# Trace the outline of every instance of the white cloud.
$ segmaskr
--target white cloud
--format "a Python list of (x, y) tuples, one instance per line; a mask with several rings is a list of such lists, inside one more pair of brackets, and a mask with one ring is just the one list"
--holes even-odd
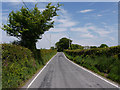
[(86, 23), (85, 26), (92, 26), (94, 24), (92, 23)]
[(2, 0), (2, 2), (21, 2), (23, 0)]
[(76, 40), (78, 39), (73, 39), (73, 43), (74, 43), (84, 46), (90, 46), (95, 45), (96, 46), (100, 45), (100, 41), (99, 43), (97, 39), (96, 41), (93, 37), (93, 39), (87, 38), (89, 39), (82, 39)]
[[(2, 2), (22, 2), (22, 0), (6, 0), (2, 0)], [(37, 0), (23, 0), (25, 2), (37, 2)]]
[(103, 15), (99, 14), (96, 16), (100, 16), (99, 17)]
[(88, 9), (79, 11), (81, 13), (85, 13), (95, 11), (92, 9)]
[[(46, 37), (43, 34), (43, 38), (37, 43), (37, 47), (40, 48), (48, 48), (50, 47), (50, 43), (46, 38), (47, 37), (50, 41), (50, 34), (52, 31), (51, 38), (51, 44), (52, 42), (51, 46), (53, 46), (59, 39), (63, 37), (67, 37), (68, 35), (63, 31), (67, 31), (69, 29), (72, 31), (76, 31), (74, 32), (75, 34), (73, 38), (72, 37), (71, 35), (71, 39), (73, 40), (73, 42), (84, 45), (100, 45), (102, 43), (108, 42), (107, 44), (111, 45), (115, 42), (117, 41), (115, 39), (116, 37), (108, 35), (113, 32), (114, 32), (115, 35), (116, 29), (113, 27), (108, 26), (106, 25), (108, 24), (103, 22), (104, 27), (103, 28), (101, 27), (96, 27), (98, 26), (91, 24), (93, 23), (88, 23), (85, 25), (81, 27), (73, 27), (75, 26), (79, 23), (75, 21), (74, 21), (70, 13), (66, 12), (68, 11), (64, 9), (61, 9), (61, 11), (58, 11), (60, 16), (59, 16), (55, 18), (53, 18), (55, 22), (55, 28), (50, 29), (48, 33), (46, 33)], [(11, 41), (15, 39), (9, 37), (5, 37), (4, 33), (3, 35), (3, 39), (4, 38), (3, 40), (6, 42), (7, 41)], [(46, 5), (44, 5), (41, 7), (40, 5), (39, 10), (44, 10), (44, 6)], [(85, 11), (82, 13), (92, 12), (88, 10), (88, 11), (85, 12)], [(102, 13), (99, 13), (98, 16), (103, 15)], [(97, 14), (93, 15), (97, 17)], [(78, 38), (74, 38), (76, 35), (77, 37)], [(4, 16), (3, 19), (6, 19)], [(90, 32), (92, 31), (93, 33)], [(71, 33), (72, 35), (72, 32), (70, 32)], [(80, 14), (80, 11), (79, 12)]]
[(88, 28), (84, 27), (79, 27), (77, 28), (72, 28), (69, 30), (73, 31), (77, 31), (81, 32), (88, 33)]
[(86, 34), (82, 34), (80, 37), (90, 38), (94, 38), (95, 36), (89, 33), (84, 33)]
[(106, 25), (108, 23), (102, 22), (101, 23), (101, 24)]
[(8, 36), (6, 32), (2, 30), (1, 33), (2, 31), (2, 41), (0, 43), (9, 43), (15, 40), (19, 40), (18, 39), (12, 36)]
[[(106, 28), (102, 27), (104, 28), (100, 28), (97, 26), (93, 25), (90, 27), (89, 25), (88, 27), (86, 26), (82, 27), (83, 29), (82, 28), (80, 32), (79, 29), (74, 36), (73, 39), (74, 42), (72, 43), (77, 43), (81, 45), (89, 46), (93, 45), (98, 46), (102, 44), (103, 43), (108, 44), (106, 45), (113, 46), (118, 45), (118, 36), (116, 35), (118, 35), (117, 31), (118, 31), (116, 26), (115, 25), (111, 26), (106, 26)], [(93, 29), (91, 30), (87, 29), (89, 28)], [(87, 31), (84, 31), (85, 30)]]
[[(70, 28), (78, 24), (78, 23), (73, 20), (70, 15), (66, 10), (61, 8), (61, 9), (58, 14), (60, 15), (58, 17), (54, 17), (53, 20), (54, 22), (55, 20), (55, 28), (51, 28), (48, 33), (47, 31), (45, 34), (45, 37), (43, 34), (43, 38), (37, 42), (37, 48), (50, 48), (48, 47), (52, 46), (54, 46), (57, 41), (59, 41), (60, 38), (64, 37), (68, 37), (68, 33), (63, 32), (68, 30), (68, 28)], [(50, 32), (52, 32), (51, 37), (51, 45), (50, 44)], [(58, 33), (55, 33), (56, 32)]]
[[(74, 0), (76, 1), (72, 0), (62, 0), (64, 2), (116, 2), (116, 3), (120, 1), (118, 0)], [(49, 1), (51, 0), (23, 0), (27, 2), (27, 1), (31, 2), (29, 1), (34, 2), (36, 1), (41, 2), (61, 2), (61, 0), (57, 0), (58, 1), (54, 0)], [(7, 2), (18, 1), (22, 1), (20, 0), (3, 0), (2, 1)]]
[(87, 46), (99, 46), (104, 43), (105, 44), (107, 44), (109, 46), (113, 46), (117, 45), (117, 40), (116, 39), (111, 37), (109, 38), (110, 37), (106, 38), (101, 38), (97, 37), (95, 38), (91, 38), (93, 39), (89, 38), (83, 39), (84, 38), (80, 39), (82, 38), (77, 39), (73, 39), (73, 43), (76, 43), (80, 45)]
[(74, 26), (78, 23), (74, 22), (72, 22), (72, 21), (68, 19), (64, 20), (60, 19), (62, 20), (59, 20), (57, 21), (61, 23), (57, 26), (60, 27), (64, 27), (65, 28)]
[(39, 8), (38, 10), (42, 11), (46, 9), (44, 8)]
[[(69, 30), (73, 31), (80, 32), (82, 37), (87, 38), (85, 37), (95, 38), (97, 34), (100, 35), (96, 37), (109, 37), (109, 34), (116, 31), (113, 31), (116, 29), (112, 28), (114, 27), (106, 26), (103, 28), (98, 27), (94, 25), (89, 26), (89, 24), (84, 25), (86, 26), (76, 28), (72, 28)], [(93, 32), (92, 34), (90, 33)]]
[(8, 17), (7, 16), (3, 16), (2, 19), (3, 23), (7, 22)]
[(58, 24), (58, 28), (59, 27), (69, 28), (73, 26), (77, 25), (77, 22), (73, 20), (72, 19), (70, 15), (65, 9), (61, 9), (61, 12), (59, 13), (61, 13), (59, 17), (60, 18), (56, 18), (56, 22), (60, 23)]
[(111, 33), (111, 31), (107, 31), (107, 30), (100, 28), (102, 29), (98, 28), (100, 29), (96, 30), (96, 34), (97, 32), (100, 36), (105, 37), (103, 36), (108, 36), (109, 33)]
[[(47, 33), (44, 34), (46, 35), (43, 35), (42, 39), (37, 42), (37, 47), (38, 49), (43, 48), (47, 48), (48, 50), (51, 46), (55, 46), (55, 43), (59, 41), (60, 38), (67, 37), (66, 33), (61, 33), (63, 32), (59, 33), (54, 33), (56, 34), (52, 33), (47, 32)], [(50, 37), (51, 37), (51, 38), (50, 39)], [(51, 43), (50, 44), (50, 42), (51, 42)]]
[(56, 24), (54, 29), (50, 29), (52, 30), (50, 31), (57, 32), (67, 31), (67, 29), (77, 25), (79, 23), (75, 21), (71, 18), (70, 14), (66, 11), (66, 10), (61, 8), (61, 9), (58, 14), (59, 14), (59, 16), (54, 18), (53, 17), (53, 22), (54, 20)]
[(65, 28), (52, 28), (48, 31), (53, 32), (60, 32), (67, 31), (67, 29)]

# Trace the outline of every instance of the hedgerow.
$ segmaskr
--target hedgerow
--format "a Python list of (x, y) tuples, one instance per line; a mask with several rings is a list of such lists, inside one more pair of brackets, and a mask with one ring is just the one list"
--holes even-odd
[(113, 46), (115, 47), (103, 48), (88, 49), (82, 50), (65, 50), (64, 52), (67, 57), (71, 60), (78, 64), (87, 68), (94, 71), (95, 72), (105, 76), (106, 77), (110, 79), (119, 83), (120, 83), (120, 68), (119, 70), (120, 66), (120, 46)]
[(99, 55), (97, 56), (103, 55), (108, 56), (108, 57), (112, 55), (119, 54), (120, 52), (120, 46), (112, 46), (114, 47), (102, 48), (95, 48), (91, 49), (77, 50), (65, 50), (65, 52), (73, 56), (80, 55), (85, 55), (83, 56), (90, 55)]
[(15, 45), (7, 44), (2, 44), (2, 88), (17, 88), (21, 86), (24, 82), (32, 77), (36, 72), (38, 70), (44, 65), (45, 65), (45, 64), (56, 52), (56, 50), (36, 50), (33, 52), (32, 52), (28, 49), (27, 48)]

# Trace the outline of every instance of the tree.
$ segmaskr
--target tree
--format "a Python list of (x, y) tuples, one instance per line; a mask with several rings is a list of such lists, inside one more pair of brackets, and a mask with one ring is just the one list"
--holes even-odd
[(57, 48), (58, 51), (63, 51), (64, 49), (68, 49), (69, 47), (69, 43), (71, 46), (72, 40), (68, 39), (64, 37), (65, 38), (62, 38), (59, 40), (60, 41), (55, 44)]
[(54, 50), (55, 48), (52, 46), (50, 49)]
[(109, 47), (105, 44), (101, 44), (99, 48), (104, 48)]
[(60, 5), (61, 6), (58, 2), (57, 6), (52, 6), (50, 2), (46, 7), (46, 9), (41, 12), (38, 8), (36, 3), (35, 7), (33, 9), (29, 10), (26, 8), (23, 7), (19, 10), (21, 11), (15, 11), (17, 12), (12, 11), (9, 15), (8, 23), (9, 22), (7, 25), (3, 25), (2, 29), (7, 32), (8, 35), (13, 36), (19, 39), (21, 45), (26, 47), (32, 50), (36, 49), (36, 42), (37, 42), (39, 38), (40, 40), (43, 33), (44, 35), (44, 32), (49, 30), (49, 29), (54, 27), (53, 24), (54, 26), (54, 21), (52, 21), (52, 18), (56, 16), (58, 16), (57, 12), (59, 9)]
[(90, 48), (97, 48), (97, 46), (90, 46)]
[(71, 44), (71, 48), (72, 50), (79, 49), (83, 49), (84, 47), (80, 45), (76, 44)]

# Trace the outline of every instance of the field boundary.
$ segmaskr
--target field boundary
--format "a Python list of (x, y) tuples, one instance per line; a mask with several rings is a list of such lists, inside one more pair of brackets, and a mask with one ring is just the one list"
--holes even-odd
[(89, 70), (88, 69), (81, 66), (75, 63), (67, 58), (63, 52), (64, 57), (69, 61), (78, 67), (86, 71), (100, 79), (116, 87), (116, 88), (120, 88), (118, 83), (118, 85), (117, 85), (109, 81), (105, 78)]

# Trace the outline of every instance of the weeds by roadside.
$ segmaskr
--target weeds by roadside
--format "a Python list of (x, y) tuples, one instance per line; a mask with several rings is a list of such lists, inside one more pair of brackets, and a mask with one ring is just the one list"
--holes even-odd
[(45, 65), (48, 60), (54, 55), (55, 55), (57, 51), (55, 50), (36, 50), (31, 52), (30, 50), (21, 46), (14, 45), (8, 44), (2, 44), (2, 88), (16, 88), (22, 85), (23, 83), (34, 75), (38, 69), (39, 69), (44, 65)]

